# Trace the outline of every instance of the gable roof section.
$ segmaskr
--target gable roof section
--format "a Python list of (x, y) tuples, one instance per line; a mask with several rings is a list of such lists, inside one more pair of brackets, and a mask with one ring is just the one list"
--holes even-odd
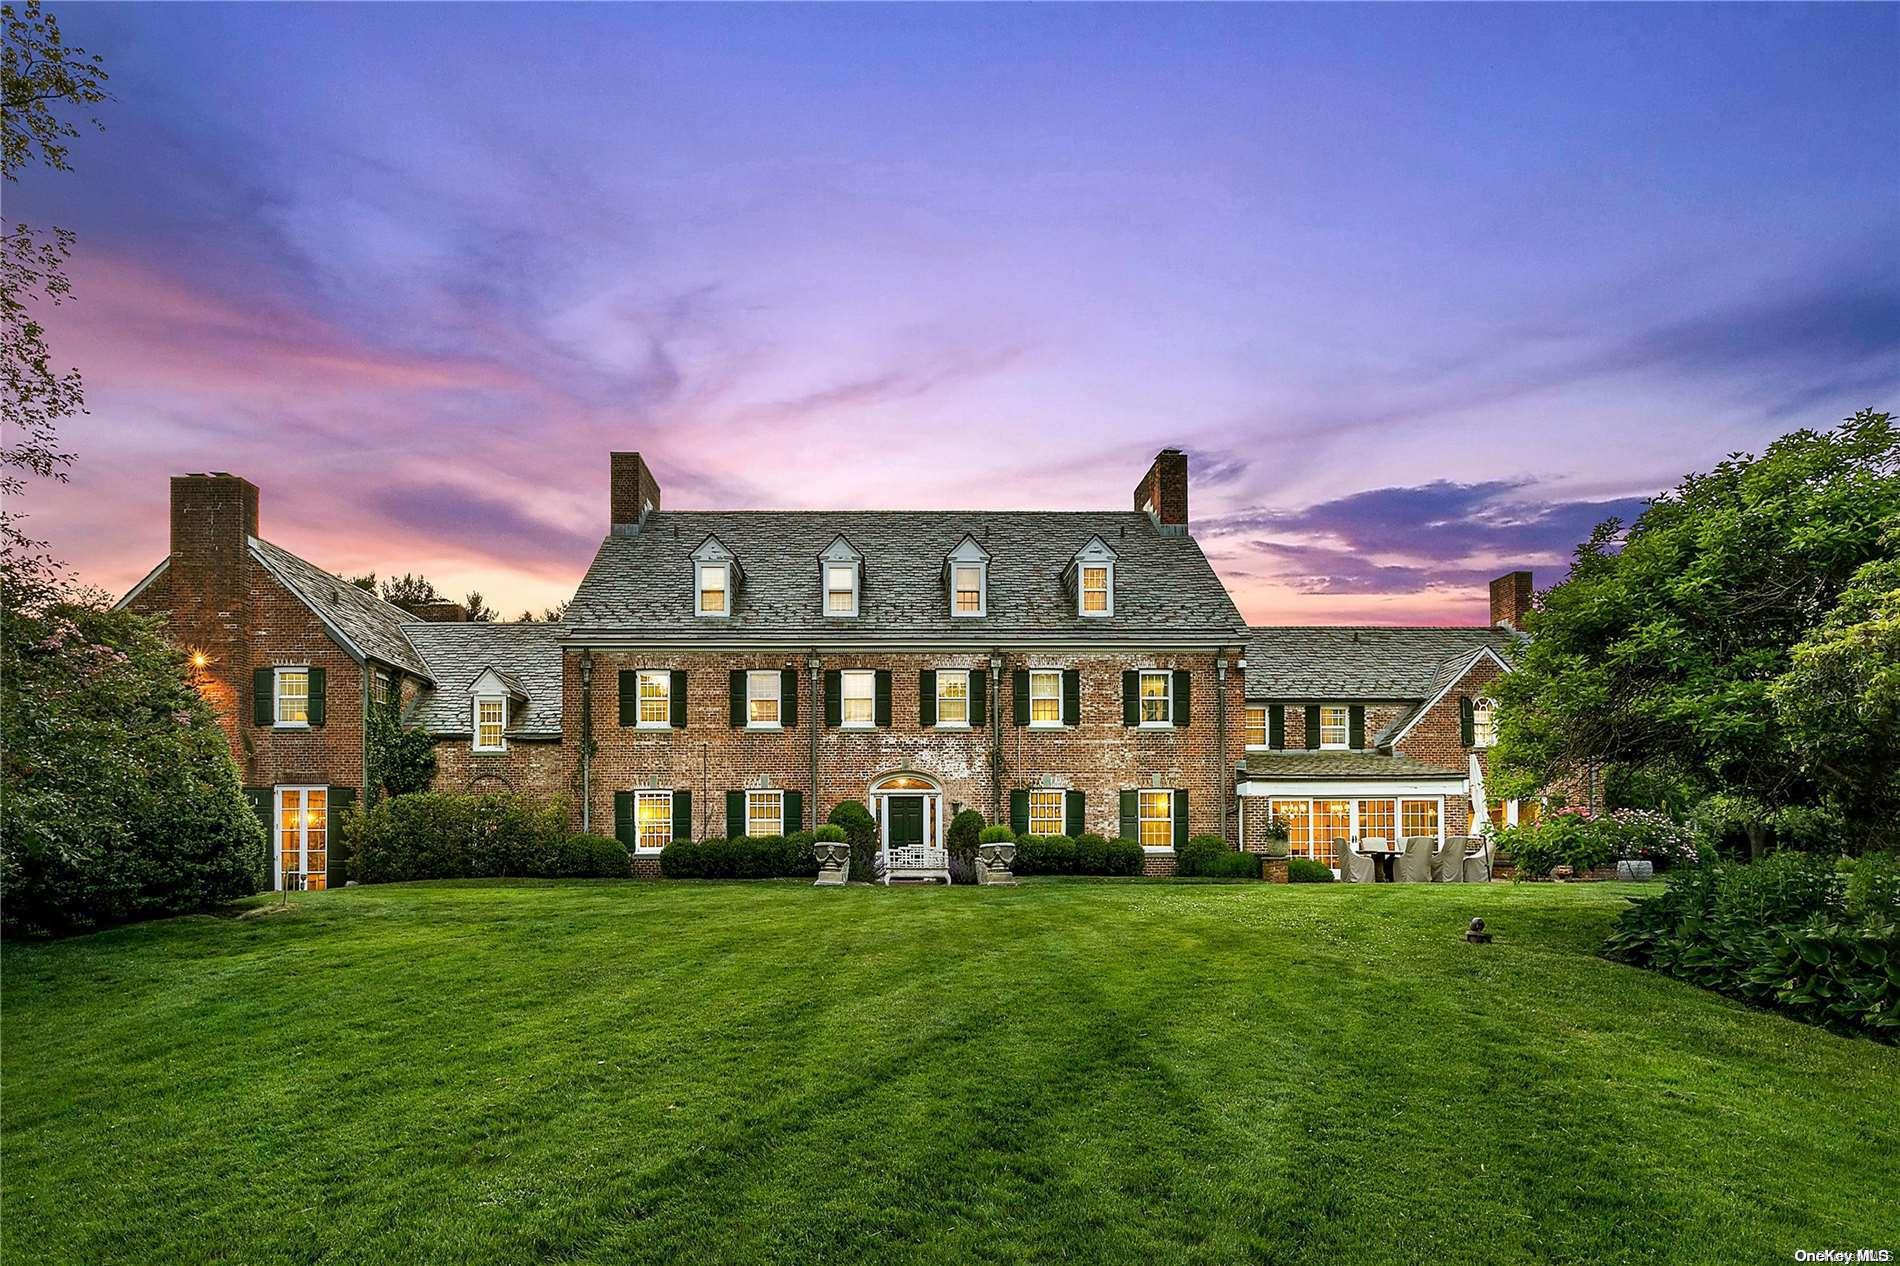
[(1255, 626), (1250, 629), (1246, 655), (1245, 690), (1247, 698), (1325, 701), (1425, 699), (1442, 689), (1447, 664), (1488, 649), (1502, 660), (1516, 636), (1504, 629), (1482, 627), (1290, 626)]
[(409, 613), (271, 543), (253, 537), (248, 539), (252, 555), (279, 581), (310, 608), (348, 650), (359, 659), (374, 659), (426, 678), (432, 675), (403, 632), (403, 623), (413, 618)]
[[(655, 511), (636, 534), (607, 536), (580, 585), (567, 615), (576, 640), (660, 640), (689, 637), (795, 642), (851, 640), (893, 642), (907, 635), (951, 637), (967, 641), (1124, 635), (1238, 640), (1246, 627), (1226, 590), (1191, 535), (1163, 536), (1141, 512), (753, 511)], [(865, 558), (859, 618), (851, 621), (824, 620), (814, 557), (842, 533)], [(1074, 555), (1096, 536), (1117, 552), (1113, 617), (1081, 618), (1064, 586), (1064, 572)], [(742, 576), (730, 615), (717, 623), (694, 616), (692, 550), (713, 537), (734, 554)], [(987, 615), (979, 620), (951, 616), (941, 582), (944, 561), (967, 536), (988, 553)]]
[(514, 718), (508, 733), (520, 737), (560, 737), (562, 730), (562, 638), (566, 626), (554, 624), (446, 623), (414, 622), (402, 628), (430, 668), (436, 684), (414, 706), (407, 720), (438, 736), (466, 735), (471, 732), (471, 692), (476, 683), (491, 671), (505, 684), (526, 696), (526, 705)]
[(1375, 740), (1377, 746), (1388, 746), (1401, 741), (1417, 722), (1481, 661), (1488, 657), (1496, 663), (1500, 671), (1511, 672), (1510, 664), (1492, 648), (1482, 646), (1465, 653), (1451, 656), (1437, 667), (1431, 694), (1414, 708), (1387, 726)]

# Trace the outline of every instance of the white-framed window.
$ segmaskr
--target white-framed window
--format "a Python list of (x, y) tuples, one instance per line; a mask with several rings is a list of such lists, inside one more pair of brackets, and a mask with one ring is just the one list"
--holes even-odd
[(1060, 789), (1032, 789), (1028, 795), (1028, 830), (1030, 834), (1043, 836), (1063, 834), (1065, 828), (1065, 792)]
[(1062, 673), (1058, 670), (1032, 670), (1029, 675), (1030, 721), (1031, 728), (1055, 728), (1062, 726)]
[(1173, 808), (1173, 791), (1169, 789), (1143, 789), (1138, 791), (1138, 822), (1139, 842), (1146, 848), (1172, 848), (1174, 843)]
[(841, 711), (841, 725), (847, 728), (869, 728), (875, 725), (875, 672), (866, 670), (847, 670), (840, 673)]
[(1268, 707), (1248, 705), (1245, 710), (1245, 744), (1249, 747), (1266, 748), (1269, 743)]
[(391, 674), (382, 670), (376, 670), (374, 677), (374, 682), (372, 696), (374, 703), (388, 704), (392, 698), (392, 681)]
[(1337, 705), (1320, 705), (1319, 710), (1319, 726), (1320, 746), (1322, 750), (1346, 749), (1349, 745), (1350, 729), (1350, 713), (1348, 707)]
[(1173, 725), (1172, 708), (1172, 672), (1165, 670), (1142, 670), (1139, 675), (1140, 724), (1145, 727), (1168, 727)]
[(328, 788), (324, 786), (283, 786), (276, 789), (277, 848), (274, 857), (275, 889), (320, 890), (327, 887), (327, 856)]
[(936, 687), (936, 723), (938, 727), (953, 728), (967, 727), (970, 722), (970, 674), (968, 670), (938, 670), (935, 675)]
[(1473, 746), (1483, 748), (1494, 746), (1496, 739), (1496, 701), (1483, 695), (1472, 698)]
[(730, 615), (730, 564), (723, 562), (701, 562), (696, 565), (696, 611), (699, 616), (723, 617)]
[(837, 617), (856, 617), (859, 608), (858, 589), (858, 567), (856, 563), (847, 561), (827, 561), (823, 566), (825, 581), (825, 615)]
[(274, 676), (274, 725), (284, 728), (306, 728), (309, 723), (309, 670), (305, 667), (277, 667)]
[(642, 790), (635, 793), (635, 851), (643, 853), (657, 853), (671, 843), (674, 837), (673, 813), (674, 809), (674, 797), (671, 791)]
[(1084, 616), (1106, 616), (1112, 614), (1112, 563), (1084, 563), (1080, 568), (1079, 595), (1080, 614)]
[(671, 693), (671, 673), (667, 670), (639, 670), (637, 681), (637, 728), (666, 728), (670, 726)]
[(985, 615), (986, 603), (985, 569), (983, 564), (976, 562), (955, 563), (952, 570), (953, 586), (953, 615), (979, 617)]
[(479, 696), (474, 701), (474, 729), (473, 750), (480, 752), (497, 752), (506, 750), (504, 733), (506, 724), (507, 702), (505, 696)]
[(781, 723), (781, 696), (782, 674), (777, 670), (751, 670), (746, 674), (746, 728), (778, 728)]
[(748, 790), (746, 794), (746, 829), (749, 836), (758, 837), (784, 834), (783, 791), (774, 790)]

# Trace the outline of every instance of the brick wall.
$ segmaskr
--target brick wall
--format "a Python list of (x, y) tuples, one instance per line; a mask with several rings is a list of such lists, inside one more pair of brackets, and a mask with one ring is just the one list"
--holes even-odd
[[(1468, 771), (1470, 749), (1461, 744), (1461, 721), (1460, 698), (1483, 693), (1501, 671), (1493, 661), (1484, 657), (1429, 710), (1422, 716), (1395, 750), (1401, 755), (1430, 762), (1451, 770)], [(1447, 798), (1445, 830), (1448, 835), (1468, 835), (1471, 824), (1468, 801), (1464, 797)], [(1481, 769), (1488, 775), (1488, 749), (1476, 749)]]
[[(569, 798), (572, 766), (566, 746), (558, 741), (529, 741), (510, 738), (505, 753), (475, 753), (468, 737), (443, 738), (433, 744), (438, 766), (432, 789), (439, 791), (479, 793), (507, 791), (548, 800)], [(605, 833), (611, 833), (611, 809)]]

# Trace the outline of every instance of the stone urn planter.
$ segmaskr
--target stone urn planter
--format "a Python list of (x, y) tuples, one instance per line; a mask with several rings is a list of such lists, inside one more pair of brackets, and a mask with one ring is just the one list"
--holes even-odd
[(1616, 862), (1616, 877), (1621, 880), (1648, 881), (1652, 879), (1654, 874), (1654, 867), (1652, 861), (1641, 859), (1626, 859)]
[(1013, 843), (996, 842), (980, 844), (977, 851), (977, 871), (979, 884), (1012, 885), (1016, 882), (1011, 867), (1017, 846)]
[(814, 886), (839, 886), (847, 883), (851, 850), (848, 842), (832, 841), (821, 841), (814, 844), (813, 848), (819, 869)]

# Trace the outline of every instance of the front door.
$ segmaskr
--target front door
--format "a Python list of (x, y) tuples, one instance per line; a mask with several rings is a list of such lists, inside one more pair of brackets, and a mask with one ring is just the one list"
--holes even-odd
[(327, 877), (327, 787), (280, 787), (277, 791), (277, 888), (324, 890)]
[(895, 848), (922, 846), (923, 842), (923, 798), (919, 796), (892, 796), (887, 799), (887, 817), (890, 847)]

